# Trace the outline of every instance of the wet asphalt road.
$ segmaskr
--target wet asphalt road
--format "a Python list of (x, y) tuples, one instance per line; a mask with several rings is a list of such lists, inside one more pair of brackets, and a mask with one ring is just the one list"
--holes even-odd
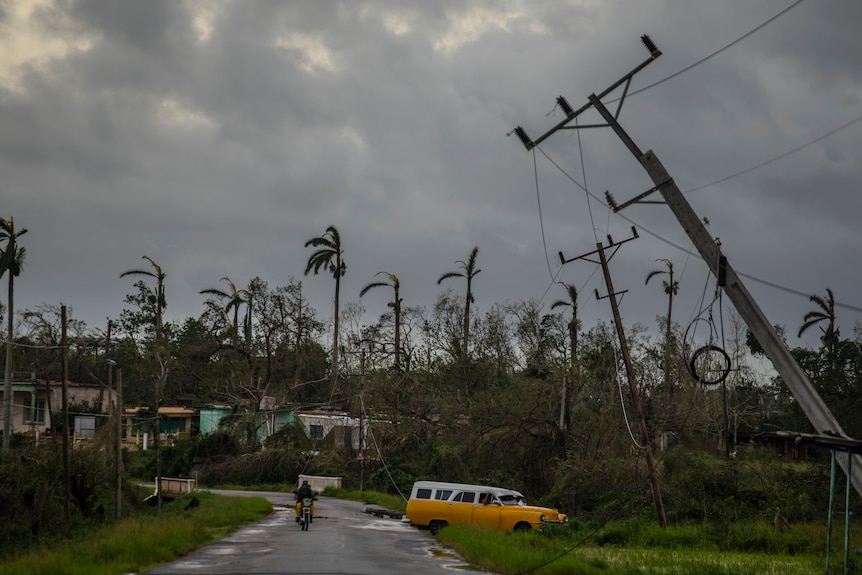
[(259, 575), (301, 574), (314, 575), (433, 575), (457, 572), (467, 567), (461, 559), (439, 546), (431, 535), (390, 517), (378, 517), (365, 512), (367, 504), (323, 497), (315, 503), (315, 518), (308, 531), (301, 531), (295, 520), (292, 494), (269, 492), (235, 492), (213, 491), (224, 494), (267, 497), (276, 507), (275, 512), (262, 521), (245, 527), (228, 537), (198, 550), (177, 561), (146, 571), (147, 575), (187, 575), (191, 574), (234, 575), (254, 574)]

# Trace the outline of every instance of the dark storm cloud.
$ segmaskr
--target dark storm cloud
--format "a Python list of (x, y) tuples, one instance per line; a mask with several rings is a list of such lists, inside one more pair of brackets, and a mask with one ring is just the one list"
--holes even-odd
[[(346, 245), (345, 301), (358, 301), (358, 291), (382, 269), (399, 275), (406, 304), (430, 307), (443, 288), (435, 280), (478, 245), (481, 274), (476, 286), (479, 310), (507, 301), (564, 297), (554, 278), (604, 292), (594, 268), (582, 263), (559, 267), (558, 250), (572, 256), (591, 250), (609, 233), (623, 240), (631, 225), (582, 192), (570, 176), (601, 198), (607, 188), (621, 201), (651, 187), (648, 177), (614, 134), (607, 130), (559, 131), (541, 146), (568, 174), (563, 174), (538, 152), (535, 175), (532, 157), (508, 131), (520, 123), (535, 138), (562, 118), (553, 101), (561, 93), (577, 108), (648, 56), (637, 38), (648, 32), (665, 53), (632, 81), (633, 92), (662, 79), (731, 42), (789, 6), (791, 2), (643, 2), (636, 11), (623, 2), (162, 2), (59, 1), (32, 12), (33, 33), (84, 45), (17, 68), (20, 87), (0, 87), (0, 167), (4, 175), (2, 213), (31, 230), (26, 239), (30, 259), (18, 283), (20, 307), (63, 301), (92, 324), (118, 314), (132, 283), (117, 277), (147, 255), (167, 269), (171, 319), (198, 315), (203, 309), (200, 293), (227, 275), (240, 286), (256, 275), (278, 286), (302, 278), (321, 316), (331, 314), (331, 280), (303, 276), (307, 239), (336, 224)], [(801, 3), (766, 27), (684, 74), (627, 98), (619, 121), (644, 150), (654, 149), (683, 189), (697, 187), (775, 157), (858, 116), (862, 81), (856, 2)], [(737, 269), (804, 292), (821, 293), (828, 286), (851, 303), (860, 280), (852, 262), (862, 237), (856, 227), (861, 152), (858, 124), (765, 167), (687, 195), (698, 214), (707, 218)], [(616, 286), (631, 289), (623, 307), (624, 320), (654, 326), (665, 305), (661, 289), (643, 282), (659, 258), (672, 258), (682, 274), (681, 305), (694, 306), (707, 276), (698, 258), (644, 232), (613, 259)], [(647, 231), (691, 251), (683, 231), (665, 206), (632, 206), (623, 213)], [(806, 299), (751, 285), (772, 322), (796, 325), (809, 306)], [(607, 304), (583, 297), (585, 325), (608, 318)], [(383, 298), (365, 298), (367, 324), (385, 309)], [(845, 334), (859, 315), (846, 314)]]

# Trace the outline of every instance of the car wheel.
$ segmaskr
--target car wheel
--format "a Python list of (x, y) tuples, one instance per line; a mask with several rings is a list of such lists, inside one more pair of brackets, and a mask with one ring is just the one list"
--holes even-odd
[(436, 536), (442, 528), (448, 526), (448, 523), (444, 521), (434, 520), (429, 523), (429, 529), (432, 535)]
[(528, 532), (532, 530), (532, 526), (529, 523), (521, 522), (514, 526), (514, 531), (517, 532)]

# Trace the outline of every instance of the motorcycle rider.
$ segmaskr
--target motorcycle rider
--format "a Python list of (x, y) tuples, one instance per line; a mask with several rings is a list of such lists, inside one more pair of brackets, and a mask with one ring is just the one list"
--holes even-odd
[(302, 501), (307, 498), (311, 500), (310, 514), (313, 521), (314, 509), (314, 500), (316, 499), (317, 495), (310, 486), (308, 480), (303, 480), (301, 485), (294, 495), (297, 502), (295, 506), (296, 514), (296, 522), (299, 522), (302, 508)]

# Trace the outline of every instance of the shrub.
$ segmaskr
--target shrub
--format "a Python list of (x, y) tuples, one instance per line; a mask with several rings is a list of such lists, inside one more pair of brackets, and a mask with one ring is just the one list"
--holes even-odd
[[(63, 459), (59, 444), (48, 444), (37, 447), (31, 444), (15, 449), (0, 459), (0, 549), (24, 549), (39, 542), (50, 540), (71, 531), (109, 522), (114, 516), (116, 481), (112, 457), (95, 440), (77, 445), (69, 452), (69, 475), (70, 479), (69, 520), (66, 520), (66, 512)], [(137, 490), (124, 482), (122, 500), (126, 509), (140, 505), (140, 497)]]

